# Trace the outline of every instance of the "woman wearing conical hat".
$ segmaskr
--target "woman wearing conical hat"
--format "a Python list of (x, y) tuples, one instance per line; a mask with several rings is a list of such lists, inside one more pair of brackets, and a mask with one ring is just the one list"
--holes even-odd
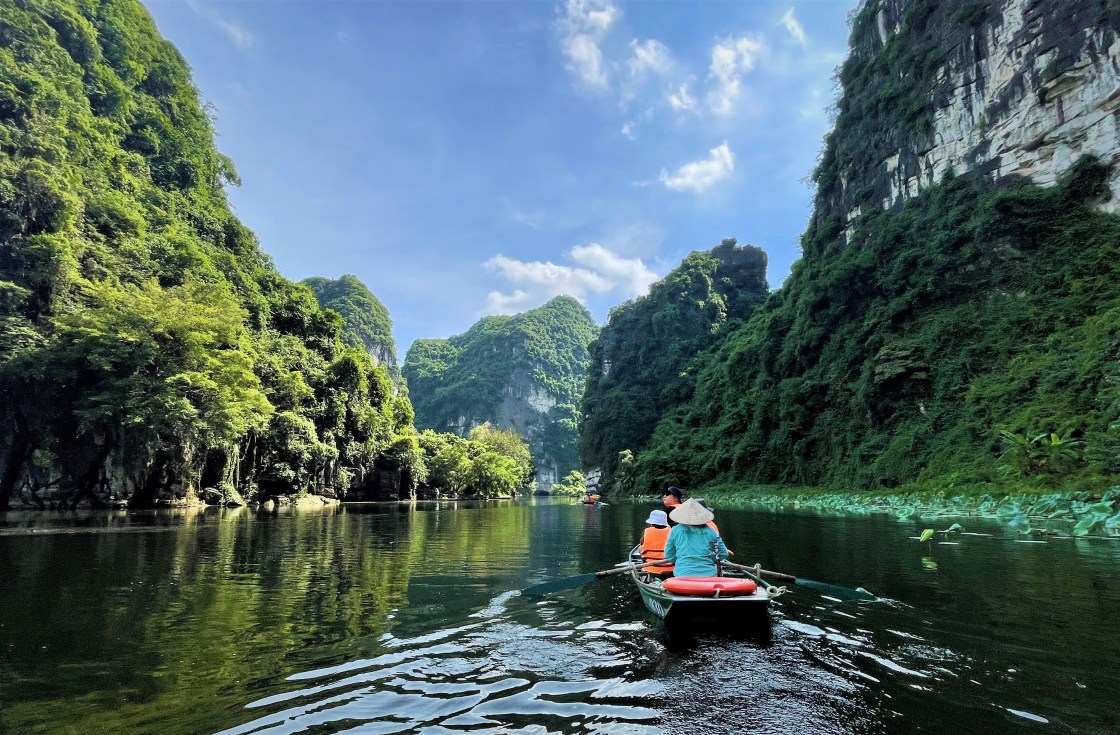
[(706, 524), (714, 518), (713, 513), (693, 499), (689, 499), (669, 513), (669, 518), (677, 523), (669, 534), (665, 547), (664, 555), (665, 561), (674, 563), (674, 577), (697, 577), (716, 576), (718, 571), (716, 561), (728, 559), (728, 552), (725, 544), (718, 534)]

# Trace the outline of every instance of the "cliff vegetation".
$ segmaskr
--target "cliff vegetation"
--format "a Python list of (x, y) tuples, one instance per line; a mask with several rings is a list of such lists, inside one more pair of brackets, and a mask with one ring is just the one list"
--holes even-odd
[(232, 163), (213, 148), (213, 127), (180, 53), (159, 35), (146, 11), (133, 0), (61, 0), (0, 3), (0, 509), (14, 503), (42, 507), (190, 502), (198, 498), (229, 503), (308, 491), (340, 495), (358, 491), (412, 493), (428, 475), (408, 398), (393, 387), (386, 364), (375, 364), (366, 339), (391, 347), (388, 314), (356, 279), (316, 284), (341, 314), (320, 307), (311, 288), (285, 280), (229, 208), (224, 186), (238, 183)]
[(403, 370), (416, 413), (416, 426), (466, 435), (475, 427), (488, 421), (504, 429), (513, 429), (527, 440), (534, 456), (539, 484), (549, 484), (579, 466), (576, 449), (578, 438), (578, 401), (586, 376), (589, 345), (599, 328), (585, 308), (569, 296), (556, 297), (537, 309), (511, 316), (487, 316), (464, 333), (445, 340), (429, 339), (416, 340), (407, 352)]
[[(1046, 188), (1012, 176), (992, 180), (981, 160), (968, 174), (949, 174), (891, 208), (882, 207), (884, 158), (901, 150), (924, 149), (939, 104), (939, 72), (952, 39), (997, 21), (978, 3), (866, 2), (854, 17), (851, 54), (838, 75), (842, 86), (836, 122), (814, 176), (818, 186), (815, 212), (801, 243), (803, 253), (786, 282), (743, 322), (732, 325), (690, 363), (691, 392), (656, 416), (657, 428), (627, 474), (628, 488), (643, 493), (670, 482), (689, 487), (782, 484), (856, 489), (917, 488), (948, 493), (1098, 491), (1120, 479), (1120, 309), (1117, 265), (1120, 248), (1120, 217), (1105, 211), (1111, 199), (1109, 166), (1087, 155)], [(1109, 33), (1107, 13), (1098, 32)]]
[(735, 240), (727, 240), (708, 252), (693, 252), (675, 269), (651, 287), (650, 293), (612, 309), (605, 327), (590, 349), (590, 365), (582, 399), (582, 421), (579, 450), (583, 466), (600, 468), (608, 485), (614, 480), (622, 451), (639, 452), (644, 449), (661, 415), (690, 399), (694, 387), (696, 354), (719, 343), (731, 327), (744, 321), (768, 295), (765, 252), (753, 246), (738, 246)]
[(388, 310), (372, 292), (354, 275), (346, 274), (337, 279), (318, 277), (305, 279), (303, 283), (312, 289), (320, 306), (337, 312), (343, 319), (342, 339), (345, 344), (368, 352), (376, 364), (384, 365), (395, 383), (400, 383), (400, 373), (397, 361), (396, 345), (392, 332), (392, 322)]

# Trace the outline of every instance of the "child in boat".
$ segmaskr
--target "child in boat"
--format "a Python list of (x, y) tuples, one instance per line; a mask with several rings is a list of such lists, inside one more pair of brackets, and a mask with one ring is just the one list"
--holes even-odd
[[(647, 527), (642, 534), (641, 553), (644, 562), (665, 559), (665, 547), (670, 530), (666, 512), (662, 510), (652, 510), (646, 521)], [(673, 564), (660, 564), (644, 569), (648, 572), (666, 578), (673, 575)]]
[(677, 523), (670, 531), (665, 547), (664, 558), (675, 565), (674, 576), (681, 577), (704, 577), (717, 575), (716, 556), (721, 560), (728, 559), (728, 551), (721, 537), (706, 524), (714, 519), (714, 514), (693, 499), (689, 499), (669, 513), (669, 518)]

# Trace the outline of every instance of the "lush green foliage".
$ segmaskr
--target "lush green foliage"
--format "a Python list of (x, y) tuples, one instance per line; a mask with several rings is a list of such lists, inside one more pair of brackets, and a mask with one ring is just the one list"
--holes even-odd
[(558, 482), (553, 484), (550, 491), (554, 495), (580, 495), (586, 492), (586, 488), (585, 483), (586, 479), (583, 473), (577, 470), (574, 470), (570, 472)]
[(521, 436), (514, 431), (500, 429), (488, 421), (470, 430), (469, 440), (478, 444), (490, 451), (513, 460), (516, 473), (515, 479), (520, 487), (528, 484), (533, 474), (533, 460), (529, 446)]
[(470, 440), (453, 435), (426, 430), (420, 434), (419, 440), (428, 472), (427, 483), (431, 487), (446, 491), (456, 496), (475, 497), (507, 497), (525, 486), (532, 476), (532, 459), (527, 444), (514, 432), (497, 429), (489, 424), (484, 424), (472, 430)]
[(63, 504), (120, 497), (139, 503), (188, 495), (203, 486), (241, 490), (249, 495), (327, 487), (343, 491), (367, 481), (374, 466), (396, 466), (408, 476), (407, 452), (388, 451), (411, 435), (412, 409), (365, 353), (346, 349), (340, 339), (342, 319), (320, 308), (310, 290), (282, 278), (229, 208), (222, 185), (237, 181), (231, 163), (214, 150), (212, 127), (182, 58), (172, 45), (160, 38), (145, 10), (133, 0), (59, 0), (0, 3), (0, 334), (0, 507), (14, 491), (35, 502), (46, 492)]
[[(952, 79), (941, 73), (952, 37), (985, 18), (976, 2), (917, 0), (903, 4), (864, 3), (854, 15), (850, 55), (838, 74), (843, 91), (815, 178), (817, 189), (814, 215), (802, 240), (803, 255), (782, 288), (690, 365), (694, 389), (674, 406), (656, 414), (657, 430), (636, 459), (634, 492), (644, 492), (669, 482), (693, 487), (728, 481), (877, 489), (912, 485), (954, 493), (996, 487), (1034, 493), (1061, 488), (1098, 491), (1120, 477), (1120, 407), (1116, 356), (1120, 353), (1120, 218), (1097, 207), (1110, 196), (1104, 165), (1083, 159), (1055, 186), (1046, 188), (1004, 180), (998, 189), (984, 176), (948, 177), (901, 205), (883, 210), (888, 178), (881, 171), (892, 155), (912, 158), (931, 144), (932, 112)], [(880, 37), (881, 10), (894, 33)]]
[(343, 341), (350, 346), (366, 350), (378, 363), (385, 364), (395, 382), (399, 382), (399, 370), (397, 366), (396, 349), (389, 312), (370, 290), (356, 276), (347, 274), (335, 280), (319, 277), (305, 279), (303, 283), (312, 289), (321, 307), (338, 312), (344, 319)]
[(580, 456), (584, 466), (603, 469), (604, 487), (611, 488), (622, 451), (639, 452), (644, 448), (660, 416), (673, 407), (689, 400), (694, 386), (694, 359), (699, 352), (718, 343), (731, 327), (744, 321), (767, 296), (766, 256), (759, 248), (737, 246), (734, 240), (727, 240), (709, 252), (692, 252), (678, 267), (652, 286), (649, 294), (612, 309), (607, 325), (591, 347), (591, 365), (583, 398), (583, 420), (580, 436)]
[(1115, 474), (1116, 402), (1112, 392), (1120, 346), (1120, 217), (1100, 212), (1095, 206), (1107, 193), (1105, 168), (1086, 160), (1054, 187), (1021, 186), (995, 191), (977, 179), (951, 179), (896, 210), (864, 216), (851, 246), (817, 244), (824, 255), (800, 261), (782, 289), (746, 323), (701, 360), (694, 399), (663, 419), (647, 451), (640, 458), (639, 491), (668, 481), (698, 485), (728, 479), (842, 487), (893, 487), (917, 481), (948, 487), (999, 481), (1000, 430), (1032, 436), (1062, 437), (1061, 466), (1030, 474), (1036, 486), (1075, 481), (1099, 488)]
[[(823, 488), (772, 487), (724, 484), (706, 488), (705, 494), (724, 505), (730, 504), (779, 509), (801, 509), (827, 513), (856, 514), (887, 513), (902, 521), (917, 519), (926, 522), (972, 515), (997, 518), (1022, 534), (1080, 536), (1091, 535), (1120, 536), (1120, 485), (1098, 493), (1083, 491), (1001, 494), (980, 493), (950, 494), (917, 490), (904, 493), (885, 493), (881, 491), (839, 492)], [(951, 533), (961, 529), (958, 523), (939, 533)]]
[[(598, 330), (590, 314), (572, 297), (557, 297), (537, 309), (513, 316), (486, 316), (465, 333), (445, 340), (416, 340), (408, 351), (403, 368), (419, 426), (461, 432), (487, 420), (501, 427), (513, 428), (529, 442), (539, 467), (557, 466), (562, 473), (579, 465), (575, 452), (578, 429), (578, 413), (575, 406), (586, 375), (587, 347)], [(534, 407), (530, 401), (542, 397), (554, 404), (549, 407)]]

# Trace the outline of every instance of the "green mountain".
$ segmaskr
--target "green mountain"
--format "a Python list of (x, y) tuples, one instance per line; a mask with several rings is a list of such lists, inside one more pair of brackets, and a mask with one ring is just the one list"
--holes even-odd
[(392, 322), (388, 311), (370, 290), (355, 276), (347, 274), (335, 280), (319, 277), (306, 278), (302, 283), (310, 287), (322, 308), (336, 311), (343, 317), (344, 325), (342, 338), (347, 345), (365, 350), (371, 357), (375, 365), (384, 365), (395, 382), (399, 382), (400, 373), (397, 363), (396, 345), (392, 333)]
[(610, 483), (621, 451), (642, 452), (661, 415), (690, 398), (693, 384), (691, 364), (698, 353), (717, 344), (730, 328), (746, 319), (768, 295), (765, 252), (753, 246), (738, 246), (734, 240), (727, 240), (709, 252), (693, 252), (674, 270), (651, 287), (649, 294), (613, 309), (597, 340), (590, 346), (591, 361), (582, 402), (582, 420), (579, 448), (583, 466), (602, 469), (604, 482)]
[(342, 493), (371, 483), (389, 470), (415, 477), (419, 453), (407, 398), (395, 395), (384, 367), (375, 366), (367, 353), (344, 345), (342, 318), (320, 308), (311, 289), (280, 277), (252, 234), (231, 213), (223, 186), (238, 181), (231, 162), (213, 148), (213, 130), (182, 56), (158, 34), (147, 12), (134, 0), (56, 0), (0, 3), (0, 509), (12, 503), (43, 507), (188, 501), (201, 494), (230, 501), (312, 489)]
[[(1113, 108), (1120, 75), (1107, 49), (1117, 47), (1120, 13), (1098, 2), (867, 0), (853, 18), (850, 55), (838, 74), (842, 88), (836, 122), (816, 172), (816, 209), (802, 241), (803, 255), (784, 284), (743, 323), (730, 325), (710, 348), (690, 363), (681, 401), (658, 414), (656, 429), (633, 467), (637, 491), (671, 482), (692, 488), (715, 483), (778, 483), (876, 489), (918, 483), (928, 488), (1099, 488), (1120, 479), (1120, 220), (1120, 141)], [(638, 393), (630, 406), (610, 409), (619, 415), (642, 410), (649, 393)], [(671, 336), (646, 349), (670, 349)]]
[(463, 334), (446, 339), (416, 340), (407, 352), (403, 370), (416, 414), (416, 426), (467, 435), (472, 428), (488, 421), (503, 429), (513, 429), (527, 440), (532, 451), (539, 486), (547, 486), (579, 466), (576, 450), (578, 431), (578, 401), (586, 376), (589, 345), (599, 328), (585, 308), (571, 297), (561, 296), (536, 309), (513, 316), (491, 316), (483, 318)]

